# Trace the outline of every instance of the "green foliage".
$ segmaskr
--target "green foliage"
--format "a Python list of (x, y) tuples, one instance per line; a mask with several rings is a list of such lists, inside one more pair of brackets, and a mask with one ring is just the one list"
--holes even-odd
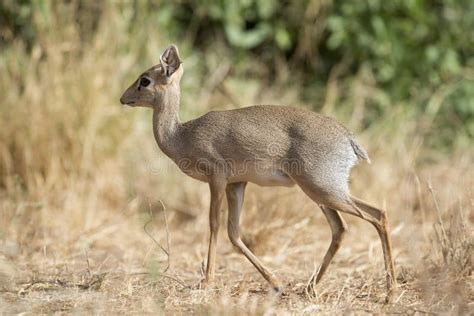
[(0, 3), (0, 46), (4, 45), (8, 42), (18, 37), (28, 44), (30, 44), (34, 39), (35, 34), (33, 24), (31, 23), (32, 15), (34, 8), (34, 4), (27, 0), (22, 0), (18, 1), (12, 0), (6, 0), (1, 2)]
[[(373, 0), (352, 1), (336, 0), (311, 0), (289, 1), (244, 0), (236, 1), (214, 0), (193, 1), (189, 0), (171, 1), (114, 2), (74, 1), (70, 5), (77, 17), (74, 22), (79, 26), (81, 41), (85, 44), (93, 39), (101, 17), (112, 9), (120, 11), (121, 19), (129, 26), (124, 38), (133, 38), (133, 43), (143, 42), (143, 46), (135, 50), (142, 58), (151, 49), (146, 45), (153, 33), (191, 47), (188, 58), (195, 60), (205, 76), (206, 59), (224, 58), (232, 63), (233, 74), (242, 77), (254, 76), (265, 82), (282, 81), (301, 88), (301, 97), (314, 104), (324, 99), (326, 84), (330, 78), (338, 80), (343, 88), (337, 95), (337, 107), (350, 112), (354, 106), (354, 82), (369, 93), (365, 98), (364, 126), (387, 114), (393, 104), (403, 104), (421, 118), (434, 122), (428, 134), (435, 134), (440, 145), (451, 144), (459, 134), (469, 142), (474, 136), (474, 1), (456, 0), (395, 0), (391, 1)], [(29, 48), (47, 28), (49, 16), (56, 14), (53, 3), (42, 0), (0, 1), (0, 46), (4, 47), (19, 41)]]
[(446, 86), (450, 87), (436, 111), (436, 127), (443, 127), (443, 132), (434, 132), (443, 143), (448, 143), (453, 140), (458, 132), (463, 132), (470, 138), (474, 137), (473, 129), (474, 121), (474, 78), (472, 72), (474, 64), (474, 34), (468, 30), (474, 30), (474, 1), (425, 1), (421, 0), (405, 1), (390, 1), (372, 0), (358, 2), (336, 1), (327, 24), (329, 34), (326, 47), (338, 54), (350, 54), (356, 67), (367, 66), (373, 74), (378, 85), (393, 101), (408, 100), (422, 113), (430, 114), (429, 104), (432, 97)]
[[(177, 25), (173, 30), (173, 36), (185, 36), (193, 30), (192, 44), (203, 50), (212, 50), (218, 42), (224, 40), (229, 48), (228, 53), (239, 69), (246, 73), (245, 65), (255, 66), (250, 62), (239, 62), (244, 54), (244, 61), (260, 60), (259, 67), (267, 68), (264, 73), (274, 75), (282, 64), (275, 61), (285, 60), (292, 73), (306, 89), (315, 91), (328, 80), (332, 70), (343, 61), (350, 61), (342, 77), (350, 82), (362, 70), (370, 75), (375, 94), (370, 100), (366, 120), (368, 124), (391, 109), (387, 104), (402, 102), (418, 111), (420, 116), (426, 114), (432, 97), (446, 86), (451, 87), (436, 110), (434, 129), (443, 128), (443, 133), (436, 132), (436, 136), (444, 143), (450, 143), (454, 134), (462, 133), (473, 139), (474, 111), (474, 83), (473, 79), (474, 55), (474, 31), (474, 2), (461, 0), (433, 1), (416, 0), (316, 1), (275, 2), (260, 0), (230, 1), (207, 0), (202, 2), (182, 1), (180, 6), (168, 2), (162, 6), (169, 8), (172, 23)], [(339, 98), (346, 99), (351, 97), (343, 93)]]
[(453, 79), (458, 79), (462, 73), (464, 65), (474, 66), (474, 44), (471, 32), (466, 31), (474, 29), (474, 1), (444, 1), (440, 3), (425, 1), (390, 1), (370, 0), (372, 1), (354, 2), (340, 1), (335, 4), (333, 13), (328, 21), (329, 36), (327, 44), (329, 48), (335, 51), (350, 52), (357, 64), (368, 63), (372, 69), (378, 82), (393, 90), (393, 94), (398, 97), (408, 97), (414, 84), (418, 88), (432, 87)]
[(174, 22), (178, 24), (178, 31), (189, 30), (189, 27), (197, 28), (196, 32), (201, 32), (201, 35), (207, 35), (213, 33), (222, 33), (230, 46), (238, 49), (252, 49), (260, 45), (273, 45), (281, 51), (285, 51), (292, 47), (294, 39), (287, 28), (293, 25), (290, 23), (285, 23), (282, 7), (278, 2), (262, 0), (230, 1), (224, 1), (207, 0), (203, 1), (182, 1), (180, 7), (172, 3), (164, 3), (161, 7), (168, 12), (175, 18)]

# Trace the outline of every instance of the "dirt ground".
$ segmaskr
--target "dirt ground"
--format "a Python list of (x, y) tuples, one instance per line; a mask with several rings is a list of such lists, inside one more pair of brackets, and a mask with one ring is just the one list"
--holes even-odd
[[(185, 178), (182, 183), (183, 205), (135, 199), (114, 214), (108, 211), (86, 210), (81, 225), (79, 219), (36, 205), (23, 204), (20, 208), (4, 202), (6, 209), (10, 208), (10, 223), (24, 227), (27, 232), (18, 233), (20, 243), (7, 238), (2, 241), (0, 307), (4, 313), (149, 313), (244, 314), (385, 313), (420, 314), (431, 313), (470, 314), (473, 310), (472, 254), (465, 253), (472, 245), (453, 240), (453, 216), (442, 228), (451, 240), (437, 240), (436, 232), (440, 231), (436, 220), (422, 222), (418, 214), (405, 211), (401, 214), (392, 213), (392, 237), (399, 287), (392, 303), (386, 303), (385, 276), (381, 248), (376, 232), (369, 224), (346, 215), (349, 230), (325, 277), (312, 293), (306, 290), (307, 282), (324, 255), (330, 241), (330, 230), (320, 210), (297, 189), (270, 189), (249, 185), (243, 218), (243, 239), (262, 261), (283, 280), (286, 289), (280, 294), (275, 293), (250, 263), (232, 247), (227, 238), (224, 218), (220, 234), (215, 285), (205, 289), (200, 289), (205, 263), (208, 238), (207, 210), (208, 194), (205, 185), (198, 186)], [(450, 268), (437, 261), (442, 242), (452, 242), (443, 246), (464, 247), (456, 254), (463, 263), (456, 263)], [(38, 208), (37, 219), (46, 217), (52, 227), (36, 227), (34, 218), (27, 221), (21, 216), (31, 208)], [(456, 230), (469, 244), (472, 233), (467, 225), (467, 231)], [(79, 222), (64, 224), (67, 218)]]
[[(439, 65), (433, 64), (433, 82), (427, 85), (416, 76), (397, 87), (398, 81), (387, 86), (385, 65), (379, 69), (377, 61), (353, 55), (350, 49), (330, 54), (331, 66), (318, 54), (319, 44), (330, 33), (325, 21), (333, 1), (306, 1), (304, 12), (315, 12), (314, 20), (305, 18), (294, 53), (288, 50), (272, 57), (273, 46), (234, 51), (219, 31), (206, 48), (198, 44), (198, 26), (210, 17), (189, 12), (193, 20), (184, 38), (167, 33), (159, 21), (172, 20), (170, 10), (152, 9), (163, 1), (69, 1), (0, 1), (0, 97), (0, 314), (234, 314), (238, 315), (345, 314), (423, 314), (474, 315), (474, 158), (470, 104), (473, 71), (472, 58), (450, 44), (449, 32), (420, 29), (429, 40), (440, 37)], [(217, 252), (216, 282), (206, 290), (199, 287), (205, 269), (209, 236), (209, 191), (207, 185), (185, 176), (159, 149), (153, 137), (151, 109), (119, 105), (122, 93), (143, 70), (160, 62), (159, 56), (170, 42), (179, 45), (185, 73), (181, 82), (180, 117), (183, 123), (212, 111), (238, 108), (255, 104), (295, 105), (334, 117), (350, 129), (369, 154), (372, 164), (360, 163), (351, 172), (350, 193), (388, 211), (399, 288), (391, 303), (386, 303), (385, 273), (381, 245), (375, 229), (360, 219), (343, 214), (349, 228), (338, 253), (315, 291), (306, 291), (307, 282), (322, 260), (331, 240), (330, 228), (320, 209), (298, 188), (261, 188), (249, 183), (247, 187), (241, 227), (244, 242), (286, 285), (283, 294), (276, 294), (248, 260), (236, 251), (227, 238), (225, 209), (222, 219)], [(437, 1), (446, 12), (445, 24), (452, 20), (452, 31), (459, 29), (455, 12)], [(374, 52), (388, 50), (390, 41), (374, 41)], [(270, 54), (272, 67), (265, 65), (259, 54)], [(167, 1), (187, 8), (190, 1)], [(426, 47), (427, 57), (437, 51), (437, 46)], [(390, 59), (412, 59), (397, 53)], [(305, 57), (295, 64), (301, 50)], [(315, 42), (306, 38), (314, 33)]]

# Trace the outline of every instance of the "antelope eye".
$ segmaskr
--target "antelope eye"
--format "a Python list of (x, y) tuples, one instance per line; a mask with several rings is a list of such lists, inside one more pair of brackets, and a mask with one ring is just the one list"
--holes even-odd
[(144, 77), (143, 76), (140, 80), (140, 86), (145, 87), (147, 87), (151, 82), (148, 78)]

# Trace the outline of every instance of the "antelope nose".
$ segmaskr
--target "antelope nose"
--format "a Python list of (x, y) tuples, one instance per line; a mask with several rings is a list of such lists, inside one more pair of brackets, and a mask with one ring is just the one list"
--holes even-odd
[(124, 105), (125, 103), (126, 105), (126, 103), (123, 96), (120, 98), (120, 103)]

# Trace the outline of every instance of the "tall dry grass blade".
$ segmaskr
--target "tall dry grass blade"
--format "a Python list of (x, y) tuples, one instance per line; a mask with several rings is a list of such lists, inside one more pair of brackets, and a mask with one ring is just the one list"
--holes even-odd
[[(148, 225), (152, 223), (154, 216), (153, 218), (152, 208), (150, 200), (148, 200), (149, 208), (149, 214), (150, 216), (148, 221), (144, 224), (143, 229), (145, 232), (156, 245), (166, 254), (167, 258), (167, 265), (163, 272), (167, 272), (170, 266), (170, 255), (169, 246), (170, 248), (169, 239), (170, 241), (168, 226), (166, 216), (165, 214), (165, 222), (167, 234), (167, 248), (169, 249), (166, 249), (156, 240), (148, 229)], [(163, 204), (160, 199), (160, 202), (163, 207), (163, 212), (165, 212), (165, 209)]]

